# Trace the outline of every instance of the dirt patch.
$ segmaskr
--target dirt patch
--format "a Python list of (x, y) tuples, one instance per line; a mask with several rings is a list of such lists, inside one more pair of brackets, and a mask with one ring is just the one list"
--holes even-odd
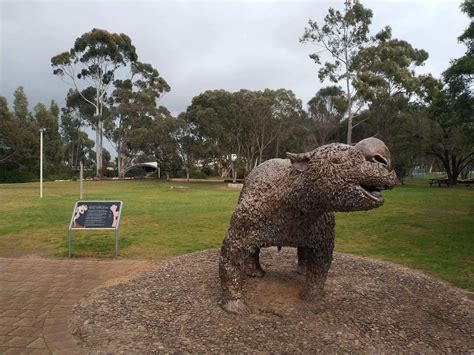
[(272, 248), (261, 251), (262, 263), (267, 272), (263, 279), (246, 278), (245, 287), (246, 302), (254, 310), (250, 316), (229, 315), (217, 306), (220, 294), (217, 266), (218, 251), (214, 250), (177, 257), (130, 281), (95, 291), (86, 297), (75, 307), (72, 322), (74, 334), (84, 347), (93, 351), (146, 353), (163, 351), (212, 352), (302, 352), (306, 353), (365, 352), (466, 352), (474, 351), (474, 303), (472, 294), (455, 288), (426, 275), (396, 265), (343, 254), (336, 254), (328, 279), (325, 298), (321, 302), (305, 303), (298, 296), (305, 278), (295, 272), (296, 256), (295, 250), (290, 248), (278, 252)]

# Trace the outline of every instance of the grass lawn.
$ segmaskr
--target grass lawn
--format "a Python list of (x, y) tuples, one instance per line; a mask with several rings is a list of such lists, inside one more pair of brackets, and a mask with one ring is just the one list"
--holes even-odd
[[(473, 187), (429, 188), (426, 180), (419, 179), (384, 193), (386, 203), (382, 208), (368, 212), (346, 213), (337, 213), (336, 250), (343, 252), (364, 255), (391, 261), (428, 272), (463, 288), (474, 290), (474, 191)], [(220, 246), (239, 193), (219, 183), (171, 183), (148, 181), (102, 181), (84, 182), (85, 199), (121, 199), (124, 203), (120, 232), (120, 256), (131, 258), (161, 258)], [(44, 190), (44, 197), (41, 201), (38, 196), (39, 183), (0, 185), (0, 257), (20, 256), (33, 254), (48, 257), (55, 256), (64, 257), (67, 253), (67, 230), (73, 207), (79, 192), (79, 182), (46, 182)], [(113, 257), (114, 232), (83, 232), (75, 231), (73, 235), (73, 252), (75, 257), (93, 256), (100, 257)], [(187, 186), (187, 189), (171, 189), (172, 186)]]

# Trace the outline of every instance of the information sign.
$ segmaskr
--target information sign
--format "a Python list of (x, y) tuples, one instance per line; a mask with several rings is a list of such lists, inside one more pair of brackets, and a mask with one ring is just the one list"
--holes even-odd
[(122, 201), (77, 201), (74, 208), (69, 227), (68, 244), (68, 255), (71, 256), (72, 246), (72, 230), (115, 230), (116, 239), (115, 242), (115, 255), (118, 256), (118, 230), (123, 203)]

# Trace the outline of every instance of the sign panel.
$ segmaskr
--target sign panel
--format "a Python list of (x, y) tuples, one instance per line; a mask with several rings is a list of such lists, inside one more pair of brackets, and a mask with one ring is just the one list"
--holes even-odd
[(72, 230), (115, 230), (115, 255), (118, 256), (118, 229), (123, 205), (123, 201), (79, 201), (76, 202), (69, 226), (68, 241), (68, 255), (71, 256), (72, 250)]
[(78, 201), (76, 204), (71, 222), (71, 229), (116, 229), (118, 226), (121, 212), (122, 202), (120, 201)]

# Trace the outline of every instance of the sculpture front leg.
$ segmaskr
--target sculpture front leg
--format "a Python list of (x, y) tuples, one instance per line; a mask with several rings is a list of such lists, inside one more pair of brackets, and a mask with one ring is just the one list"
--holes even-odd
[(242, 298), (242, 269), (243, 263), (247, 255), (232, 239), (226, 237), (222, 246), (221, 251), (219, 265), (219, 273), (222, 291), (221, 307), (228, 312), (238, 314), (246, 314), (250, 313), (250, 309), (244, 302)]
[(309, 247), (303, 248), (304, 258), (306, 265), (306, 281), (302, 292), (300, 296), (303, 300), (310, 301), (318, 299), (324, 296), (324, 287), (332, 260), (334, 244), (334, 237), (327, 239), (316, 248), (311, 248)]
[(254, 277), (262, 277), (266, 274), (265, 273), (261, 266), (259, 259), (260, 252), (260, 248), (256, 248), (255, 252), (250, 253), (250, 255), (245, 259), (244, 266), (244, 271), (247, 276)]

